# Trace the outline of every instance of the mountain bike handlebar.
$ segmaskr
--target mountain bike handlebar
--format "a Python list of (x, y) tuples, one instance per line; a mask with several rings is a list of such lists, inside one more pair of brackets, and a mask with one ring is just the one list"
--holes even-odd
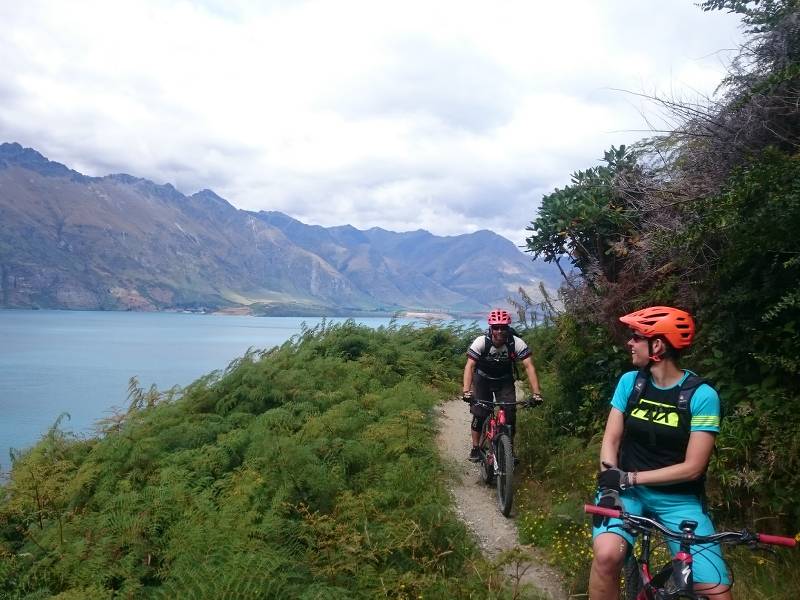
[(688, 534), (684, 532), (672, 531), (657, 521), (641, 516), (614, 509), (588, 504), (584, 504), (584, 512), (591, 514), (620, 519), (623, 521), (623, 526), (632, 526), (638, 528), (650, 530), (656, 529), (666, 537), (673, 539), (686, 541), (691, 544), (711, 543), (718, 542), (733, 544), (759, 543), (792, 547), (797, 547), (797, 540), (793, 538), (751, 532), (745, 529), (738, 532), (722, 532), (706, 536), (701, 536), (694, 534)]
[(474, 404), (482, 406), (486, 408), (491, 408), (494, 406), (503, 406), (526, 405), (530, 405), (530, 399), (527, 399), (523, 401), (507, 402), (485, 401), (475, 400)]

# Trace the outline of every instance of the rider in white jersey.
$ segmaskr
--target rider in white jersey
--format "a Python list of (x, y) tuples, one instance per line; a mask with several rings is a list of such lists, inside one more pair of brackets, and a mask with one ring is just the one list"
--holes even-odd
[[(541, 403), (541, 392), (530, 349), (522, 339), (512, 333), (510, 328), (511, 318), (507, 311), (499, 309), (491, 310), (488, 318), (489, 330), (486, 335), (476, 338), (468, 350), (463, 379), (463, 399), (471, 404), (470, 412), (473, 416), (471, 427), (472, 448), (469, 457), (469, 461), (476, 462), (481, 459), (478, 447), (482, 426), (490, 411), (473, 400), (492, 402), (492, 391), (494, 391), (498, 402), (512, 402), (516, 401), (513, 364), (520, 360), (525, 370), (535, 402)], [(513, 437), (516, 418), (516, 408), (513, 404), (505, 407), (508, 420)]]

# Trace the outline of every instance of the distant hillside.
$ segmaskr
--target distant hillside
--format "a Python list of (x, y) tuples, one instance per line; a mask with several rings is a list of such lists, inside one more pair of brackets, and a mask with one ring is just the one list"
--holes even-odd
[(557, 274), (548, 265), (533, 262), (506, 239), (488, 231), (443, 238), (424, 231), (397, 233), (375, 228), (364, 232), (349, 226), (328, 228), (306, 225), (281, 213), (241, 211), (208, 189), (187, 197), (169, 184), (161, 185), (125, 174), (90, 178), (18, 144), (1, 144), (0, 149), (0, 307), (130, 310), (211, 310), (244, 308), (257, 314), (345, 314), (351, 312), (433, 309), (461, 313), (476, 312), (501, 302), (521, 286), (534, 290), (542, 280), (550, 288), (558, 286)]

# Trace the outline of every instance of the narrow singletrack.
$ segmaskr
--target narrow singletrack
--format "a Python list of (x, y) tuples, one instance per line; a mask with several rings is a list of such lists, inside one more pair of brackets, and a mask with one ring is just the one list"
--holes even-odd
[[(485, 555), (492, 560), (505, 551), (520, 548), (532, 556), (533, 560), (521, 566), (520, 584), (528, 584), (555, 600), (567, 600), (568, 596), (564, 591), (560, 576), (540, 559), (540, 554), (535, 548), (519, 544), (517, 527), (513, 518), (503, 517), (498, 508), (495, 488), (486, 486), (479, 481), (478, 466), (467, 461), (470, 448), (469, 433), (471, 417), (467, 405), (458, 398), (444, 403), (440, 408), (438, 446), (443, 459), (454, 466), (455, 474), (451, 487), (459, 516), (472, 531)], [(512, 578), (517, 577), (517, 569), (513, 564), (506, 568), (507, 575)], [(512, 508), (512, 517), (517, 513)]]

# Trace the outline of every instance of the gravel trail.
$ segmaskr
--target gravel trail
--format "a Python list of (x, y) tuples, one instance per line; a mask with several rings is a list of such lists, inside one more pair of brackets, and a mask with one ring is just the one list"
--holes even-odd
[[(519, 544), (517, 528), (514, 519), (516, 512), (513, 508), (511, 518), (506, 518), (500, 512), (497, 505), (495, 488), (486, 486), (480, 482), (477, 465), (467, 461), (470, 448), (469, 431), (471, 417), (467, 406), (459, 398), (444, 403), (440, 408), (438, 443), (441, 454), (447, 463), (453, 466), (455, 473), (451, 487), (459, 515), (475, 535), (485, 555), (492, 559), (504, 551), (519, 548), (534, 557), (532, 561), (522, 565), (520, 583), (529, 584), (553, 600), (566, 600), (570, 597), (565, 592), (559, 575), (539, 558), (540, 554), (535, 547)], [(517, 576), (517, 569), (510, 565), (505, 572), (512, 578)]]

